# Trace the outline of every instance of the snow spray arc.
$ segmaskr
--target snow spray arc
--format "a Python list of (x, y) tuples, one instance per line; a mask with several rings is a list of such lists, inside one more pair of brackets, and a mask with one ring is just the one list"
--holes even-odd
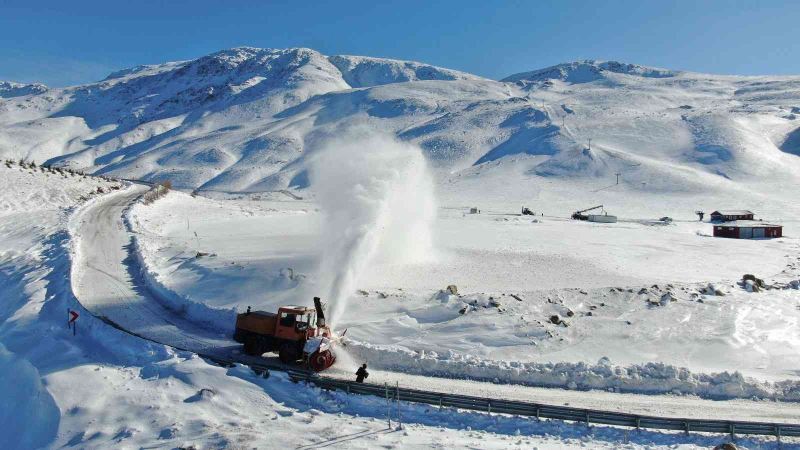
[(322, 213), (321, 256), (317, 286), (329, 303), (329, 321), (332, 326), (341, 318), (350, 297), (356, 291), (362, 273), (372, 260), (377, 260), (398, 264), (422, 262), (432, 257), (432, 224), (436, 211), (432, 180), (424, 157), (418, 146), (398, 141), (392, 137), (365, 132), (353, 132), (330, 141), (321, 147), (311, 166), (310, 176)]

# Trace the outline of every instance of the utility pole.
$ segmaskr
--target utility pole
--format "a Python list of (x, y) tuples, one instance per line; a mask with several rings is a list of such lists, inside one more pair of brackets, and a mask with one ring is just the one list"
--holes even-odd
[(619, 178), (621, 174), (619, 173), (614, 174), (616, 175), (616, 183), (618, 186), (619, 182)]
[(593, 139), (589, 138), (588, 141), (588, 147), (590, 151), (591, 149), (591, 140)]

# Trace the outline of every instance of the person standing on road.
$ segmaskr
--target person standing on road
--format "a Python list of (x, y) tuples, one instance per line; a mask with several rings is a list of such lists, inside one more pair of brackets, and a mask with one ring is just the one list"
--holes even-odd
[(361, 383), (363, 383), (365, 379), (369, 376), (369, 374), (366, 369), (367, 368), (367, 364), (365, 363), (357, 370), (356, 375), (356, 382)]

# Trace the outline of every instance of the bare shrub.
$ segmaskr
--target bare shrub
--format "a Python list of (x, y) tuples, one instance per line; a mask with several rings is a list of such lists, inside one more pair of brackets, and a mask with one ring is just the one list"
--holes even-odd
[(156, 184), (147, 192), (143, 195), (142, 200), (145, 205), (148, 205), (165, 196), (171, 189), (172, 185), (170, 181), (164, 181)]

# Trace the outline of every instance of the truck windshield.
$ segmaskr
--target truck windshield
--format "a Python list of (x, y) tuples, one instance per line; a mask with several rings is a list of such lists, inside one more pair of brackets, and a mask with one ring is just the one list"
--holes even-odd
[(292, 327), (294, 326), (297, 320), (297, 315), (293, 313), (281, 313), (280, 318), (280, 322), (281, 326)]

